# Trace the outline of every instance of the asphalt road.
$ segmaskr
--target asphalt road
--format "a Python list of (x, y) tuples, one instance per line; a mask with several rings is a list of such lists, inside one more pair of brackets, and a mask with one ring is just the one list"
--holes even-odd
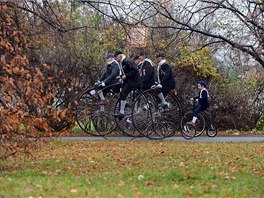
[[(207, 137), (206, 136), (198, 137), (194, 138), (190, 140), (186, 140), (182, 137), (172, 137), (161, 140), (163, 141), (167, 141), (186, 142), (264, 142), (264, 135), (248, 135), (246, 136), (217, 136), (213, 138)], [(96, 141), (105, 140), (105, 138), (99, 137), (61, 137), (56, 139), (61, 140), (89, 140)], [(129, 140), (138, 141), (136, 140), (143, 141), (151, 141), (146, 138), (141, 138), (121, 137), (107, 137), (108, 140), (122, 140), (131, 141)]]

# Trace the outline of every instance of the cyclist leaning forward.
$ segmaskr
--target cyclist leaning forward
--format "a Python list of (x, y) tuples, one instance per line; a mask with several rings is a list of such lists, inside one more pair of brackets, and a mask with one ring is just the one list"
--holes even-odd
[(166, 102), (165, 98), (169, 93), (171, 90), (175, 89), (175, 84), (176, 84), (173, 73), (172, 68), (166, 61), (165, 56), (164, 54), (157, 54), (156, 57), (158, 65), (157, 71), (157, 75), (158, 85), (156, 85), (156, 93), (159, 99), (159, 107), (166, 108), (168, 107), (168, 103)]
[[(102, 91), (99, 92), (99, 96), (101, 100), (99, 104), (102, 105), (107, 105), (108, 102), (107, 101), (105, 98), (105, 97), (110, 90), (110, 88), (103, 88), (106, 86), (112, 85), (118, 83), (118, 81), (116, 78), (120, 73), (119, 66), (118, 62), (114, 59), (114, 54), (110, 53), (106, 55), (106, 63), (107, 67), (105, 72), (100, 79), (96, 84), (100, 85), (100, 87), (98, 87), (104, 91)], [(118, 86), (113, 86), (111, 89), (114, 89), (115, 92), (118, 92)]]
[(114, 55), (117, 62), (118, 61), (121, 67), (120, 68), (122, 72), (122, 75), (117, 78), (119, 78), (123, 80), (123, 85), (122, 92), (121, 90), (119, 101), (120, 99), (120, 111), (118, 112), (119, 113), (112, 115), (120, 120), (122, 120), (124, 117), (124, 112), (126, 103), (126, 99), (128, 95), (132, 90), (141, 88), (141, 80), (139, 72), (136, 65), (133, 60), (125, 56), (122, 51), (119, 50), (114, 53)]

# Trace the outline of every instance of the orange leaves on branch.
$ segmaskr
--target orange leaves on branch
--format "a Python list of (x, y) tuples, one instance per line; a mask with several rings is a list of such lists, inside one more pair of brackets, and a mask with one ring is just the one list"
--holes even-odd
[(36, 76), (41, 77), (39, 78), (43, 78), (43, 75), (40, 69), (41, 68), (36, 68)]
[(7, 44), (8, 44), (7, 40), (4, 40), (4, 39), (0, 41), (0, 48), (1, 46), (7, 48)]
[(32, 93), (31, 94), (31, 89), (32, 88), (28, 87), (26, 89), (26, 96), (29, 97)]
[(0, 60), (1, 62), (0, 63), (4, 65), (5, 63), (6, 65), (6, 60), (5, 55), (1, 55), (1, 59)]
[(8, 9), (7, 5), (3, 5), (2, 8), (2, 10), (6, 11)]
[(12, 78), (8, 78), (7, 81), (9, 84), (9, 86), (10, 84), (12, 88), (16, 89), (17, 88), (15, 84), (14, 85), (14, 80)]
[(61, 120), (65, 119), (66, 115), (68, 111), (68, 109), (66, 108), (64, 109), (59, 111), (58, 116)]
[(46, 98), (49, 99), (54, 99), (56, 97), (52, 94), (50, 93), (46, 95)]
[(18, 37), (14, 37), (14, 39), (17, 43), (20, 42), (19, 38)]
[(51, 68), (49, 65), (45, 64), (43, 64), (44, 69), (48, 70), (52, 69)]
[(38, 129), (42, 131), (48, 132), (50, 129), (46, 118), (35, 118), (33, 122), (33, 125)]
[(12, 73), (16, 74), (20, 74), (20, 69), (18, 67), (14, 67), (13, 69), (12, 67)]
[(53, 78), (52, 77), (48, 77), (47, 79), (46, 77), (46, 82), (52, 82), (53, 80)]
[(23, 66), (25, 66), (29, 64), (29, 60), (25, 57), (24, 56), (22, 63)]

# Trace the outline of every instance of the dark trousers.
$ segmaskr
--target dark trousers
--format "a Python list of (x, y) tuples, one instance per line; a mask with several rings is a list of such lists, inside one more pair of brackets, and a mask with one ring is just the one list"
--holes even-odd
[(127, 97), (130, 92), (134, 89), (136, 89), (132, 86), (130, 85), (132, 84), (126, 83), (122, 89), (121, 93), (120, 94), (120, 100), (126, 100)]
[[(105, 86), (107, 87), (103, 87), (101, 86), (97, 89), (99, 90), (97, 91), (102, 90), (104, 96), (106, 96), (110, 91), (111, 89), (114, 93), (118, 93), (120, 92), (121, 84), (117, 84), (113, 83), (114, 84), (109, 84)], [(113, 86), (108, 86), (111, 85)]]
[(199, 104), (195, 106), (193, 110), (193, 115), (194, 117), (198, 117), (198, 113), (207, 109), (209, 107), (204, 107)]

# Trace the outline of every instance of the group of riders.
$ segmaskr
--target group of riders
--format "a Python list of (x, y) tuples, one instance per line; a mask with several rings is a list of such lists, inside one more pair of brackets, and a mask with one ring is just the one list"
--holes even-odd
[[(114, 85), (121, 81), (123, 82), (122, 87), (119, 98), (120, 106), (119, 112), (113, 115), (116, 119), (122, 120), (125, 115), (126, 99), (130, 92), (134, 90), (140, 90), (144, 91), (153, 88), (158, 98), (158, 106), (164, 108), (168, 108), (169, 104), (167, 103), (165, 99), (169, 92), (174, 89), (176, 84), (171, 65), (166, 62), (165, 55), (160, 53), (156, 55), (156, 59), (157, 67), (155, 72), (154, 63), (148, 57), (148, 53), (145, 51), (141, 51), (138, 56), (133, 59), (126, 56), (122, 51), (119, 50), (114, 53), (109, 53), (105, 56), (106, 60), (107, 67), (105, 72), (97, 83), (104, 90), (99, 93), (100, 101), (100, 105), (107, 105), (107, 100), (104, 98), (109, 91), (111, 87), (112, 90), (114, 88), (109, 85)], [(194, 125), (197, 119), (197, 114), (202, 111), (208, 108), (208, 92), (206, 89), (206, 84), (203, 80), (198, 82), (199, 96), (192, 98), (198, 101), (198, 105), (194, 108), (193, 119), (188, 123)]]

